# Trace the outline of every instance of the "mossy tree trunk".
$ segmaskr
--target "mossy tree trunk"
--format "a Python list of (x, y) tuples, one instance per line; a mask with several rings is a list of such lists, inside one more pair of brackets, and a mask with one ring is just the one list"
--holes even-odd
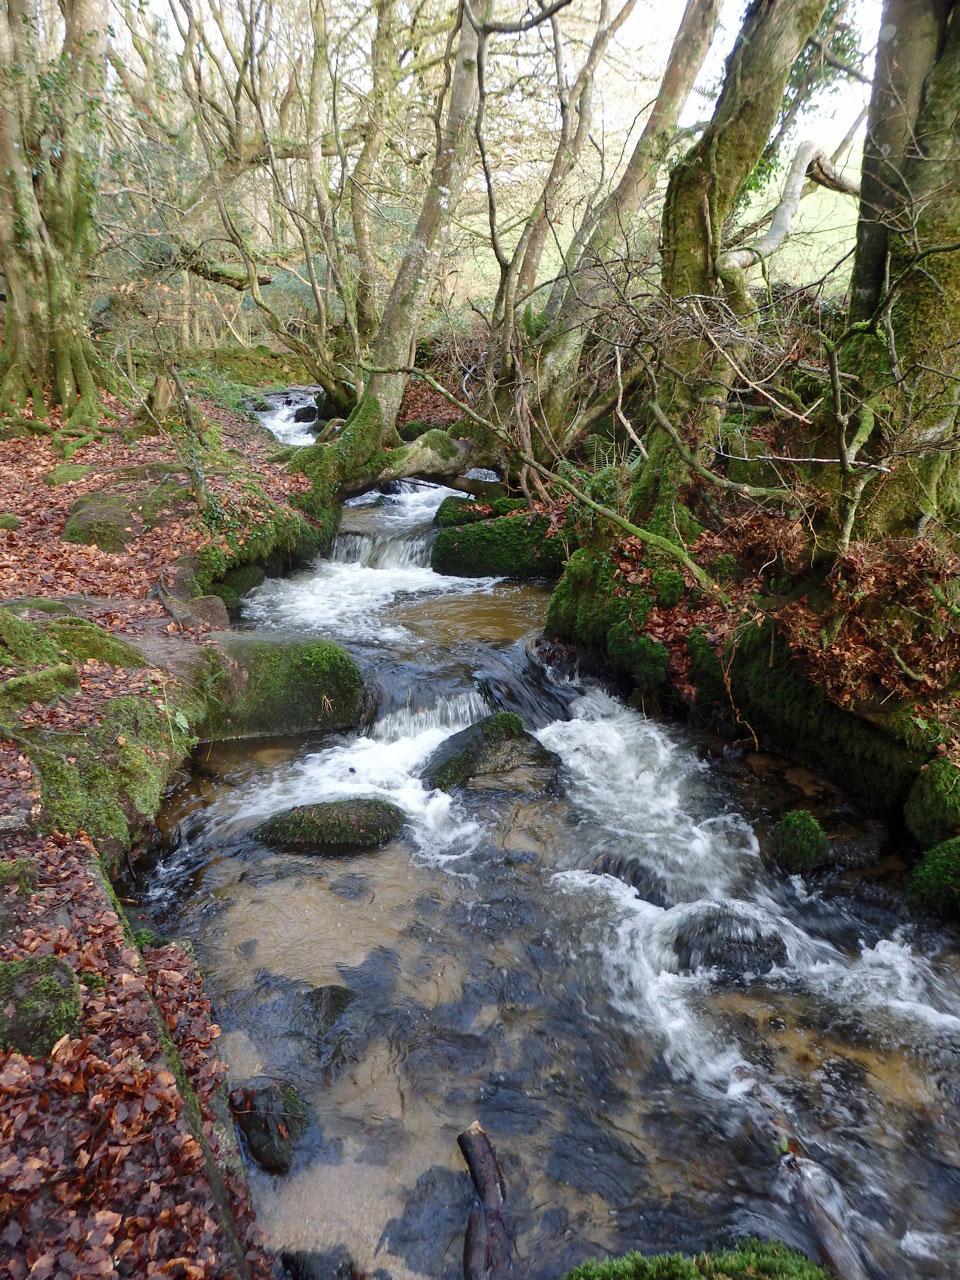
[[(472, 155), (473, 127), (478, 98), (477, 63), (478, 31), (461, 11), (456, 55), (450, 76), (447, 111), (438, 138), (430, 184), (383, 312), (371, 356), (371, 371), (364, 391), (334, 444), (313, 446), (301, 452), (296, 464), (312, 478), (316, 499), (323, 503), (370, 486), (382, 475), (456, 474), (463, 453), (440, 431), (404, 448), (395, 427), (422, 316), (435, 283), (436, 269)], [(486, 4), (479, 21), (488, 20), (493, 4)], [(474, 463), (464, 459), (462, 464), (467, 470)]]
[(99, 414), (99, 390), (106, 378), (85, 331), (85, 287), (93, 252), (98, 123), (102, 106), (107, 17), (102, 0), (64, 0), (59, 7), (63, 18), (61, 47), (55, 56), (46, 60), (41, 51), (48, 9), (29, 2), (0, 6), (0, 261), (6, 285), (4, 345), (0, 354), (0, 414), (13, 415), (28, 407), (41, 419), (48, 404), (60, 404), (71, 424), (92, 426)]
[(857, 377), (856, 390), (845, 407), (860, 457), (884, 467), (868, 476), (861, 493), (852, 474), (841, 483), (840, 538), (911, 537), (921, 532), (949, 533), (960, 504), (960, 467), (956, 461), (960, 427), (960, 27), (956, 6), (944, 0), (885, 0), (863, 170), (862, 197), (849, 317), (851, 324), (873, 323), (870, 332), (855, 337), (841, 355), (846, 369)]
[[(670, 175), (662, 219), (662, 288), (681, 313), (691, 315), (690, 331), (663, 353), (666, 375), (662, 378), (661, 405), (695, 454), (716, 438), (732, 376), (731, 364), (718, 355), (695, 318), (698, 309), (709, 323), (711, 300), (724, 296), (717, 268), (725, 225), (747, 180), (763, 154), (779, 113), (790, 69), (823, 15), (826, 0), (751, 0), (735, 45), (728, 59), (721, 91), (708, 127)], [(650, 461), (644, 468), (634, 492), (634, 516), (664, 536), (684, 541), (684, 529), (695, 533), (695, 526), (679, 501), (679, 489), (691, 478), (663, 429), (654, 425), (648, 434)], [(726, 299), (727, 311), (737, 315), (738, 300)]]

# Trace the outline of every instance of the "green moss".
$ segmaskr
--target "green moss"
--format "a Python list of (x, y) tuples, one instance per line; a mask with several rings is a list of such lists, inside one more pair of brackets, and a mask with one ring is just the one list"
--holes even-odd
[(52, 956), (30, 957), (0, 964), (0, 1049), (10, 1049), (32, 1056), (41, 1056), (48, 1053), (62, 1036), (75, 1034), (79, 1026), (81, 1007), (80, 989), (75, 974), (66, 963)]
[(39, 625), (21, 618), (9, 608), (0, 607), (0, 666), (31, 667), (55, 664), (58, 658), (58, 648)]
[(68, 663), (54, 666), (12, 677), (0, 684), (0, 716), (5, 717), (35, 702), (47, 703), (68, 690), (76, 689), (80, 681), (76, 668)]
[(0, 886), (15, 885), (20, 896), (27, 896), (37, 881), (37, 867), (35, 861), (29, 857), (23, 856), (6, 861), (0, 861)]
[(477, 523), (441, 529), (433, 545), (431, 564), (436, 572), (461, 576), (503, 576), (517, 578), (558, 577), (568, 554), (563, 537), (547, 537), (548, 521), (542, 516), (531, 521), (520, 513), (481, 521)]
[(293, 1085), (283, 1083), (278, 1086), (280, 1095), (284, 1108), (284, 1118), (292, 1139), (296, 1140), (305, 1132), (309, 1119), (306, 1104), (300, 1093)]
[(99, 992), (105, 990), (107, 983), (105, 978), (101, 975), (91, 972), (84, 972), (79, 975), (79, 983), (88, 990), (98, 991)]
[(256, 525), (231, 523), (218, 530), (219, 538), (197, 551), (195, 569), (197, 594), (211, 594), (216, 584), (224, 581), (228, 573), (239, 568), (251, 567), (274, 560), (278, 571), (329, 550), (335, 536), (339, 520), (339, 509), (329, 508), (323, 512), (326, 522), (322, 527), (312, 523), (299, 511), (267, 502), (268, 516)]
[(960, 770), (946, 759), (936, 759), (920, 772), (911, 789), (904, 807), (904, 817), (909, 831), (923, 848), (939, 845), (960, 830)]
[(325, 854), (337, 856), (379, 847), (393, 838), (406, 822), (406, 815), (394, 805), (379, 799), (359, 799), (334, 801), (295, 807), (271, 817), (254, 829), (253, 836), (270, 847), (288, 851)]
[(96, 471), (93, 466), (81, 464), (64, 463), (57, 466), (44, 476), (44, 482), (48, 485), (53, 487), (71, 483), (84, 478)]
[(773, 833), (771, 851), (778, 865), (788, 874), (802, 874), (813, 870), (827, 861), (829, 852), (829, 840), (817, 818), (809, 810), (797, 809), (787, 813), (777, 825)]
[(696, 689), (696, 707), (701, 718), (724, 725), (728, 724), (730, 719), (730, 704), (722, 665), (715, 647), (708, 639), (702, 628), (696, 628), (689, 633), (686, 643), (691, 662), (690, 674)]
[(772, 621), (759, 628), (750, 627), (729, 654), (732, 698), (741, 715), (765, 745), (801, 761), (866, 797), (881, 810), (902, 803), (926, 757), (881, 728), (835, 705), (801, 673), (792, 660), (785, 643), (776, 636)]
[(778, 1243), (745, 1239), (734, 1248), (717, 1250), (692, 1257), (669, 1255), (645, 1256), (635, 1253), (622, 1258), (585, 1262), (568, 1274), (565, 1280), (830, 1280), (828, 1273), (800, 1253)]
[(629, 678), (642, 693), (652, 693), (665, 685), (670, 656), (665, 647), (644, 634), (642, 629), (654, 603), (650, 592), (636, 584), (628, 584), (615, 579), (613, 562), (603, 553), (582, 549), (572, 556), (551, 598), (546, 621), (547, 634), (576, 644), (596, 663), (610, 668), (613, 673)]
[(438, 429), (430, 429), (422, 434), (419, 438), (420, 442), (438, 454), (442, 458), (448, 460), (456, 456), (457, 450), (448, 432)]
[(262, 566), (255, 564), (247, 564), (228, 571), (222, 583), (213, 586), (212, 593), (219, 596), (230, 609), (238, 608), (245, 596), (265, 581), (266, 575)]
[(954, 837), (927, 850), (912, 871), (908, 883), (908, 895), (913, 902), (947, 917), (960, 917), (960, 837)]
[(686, 593), (686, 585), (682, 573), (676, 569), (662, 566), (653, 570), (651, 577), (651, 583), (659, 607), (663, 609), (672, 609), (682, 600)]
[(223, 707), (215, 708), (208, 727), (215, 738), (262, 733), (300, 732), (315, 729), (341, 729), (355, 726), (359, 721), (362, 686), (361, 672), (354, 661), (340, 646), (323, 640), (291, 645), (281, 641), (256, 640), (240, 634), (225, 635), (221, 642), (233, 666), (232, 689), (224, 694)]
[(488, 518), (490, 512), (485, 512), (479, 505), (470, 501), (465, 497), (457, 497), (451, 496), (444, 499), (436, 511), (434, 518), (434, 524), (441, 528), (453, 527), (482, 520)]
[(92, 659), (120, 667), (141, 669), (149, 665), (140, 652), (132, 646), (99, 626), (84, 619), (69, 617), (62, 617), (46, 625), (46, 633), (61, 651), (78, 661)]
[(20, 521), (14, 514), (6, 512), (0, 512), (0, 530), (14, 531), (20, 528)]

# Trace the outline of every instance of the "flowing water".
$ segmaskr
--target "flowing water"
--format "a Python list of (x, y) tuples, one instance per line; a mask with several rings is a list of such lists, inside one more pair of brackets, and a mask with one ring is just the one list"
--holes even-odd
[[(289, 741), (230, 743), (200, 754), (195, 782), (170, 798), (164, 818), (172, 837), (147, 891), (161, 925), (195, 943), (235, 1082), (267, 1078), (296, 1082), (312, 1117), (287, 1176), (250, 1169), (252, 1192), (271, 1244), (291, 1250), (346, 1246), (365, 1275), (458, 1279), (471, 1188), (456, 1146), (456, 1134), (479, 1118), (503, 1164), (518, 1278), (554, 1280), (583, 1258), (613, 1251), (694, 1250), (747, 1232), (781, 1239), (816, 1255), (826, 1241), (855, 1275), (888, 1280), (960, 1276), (960, 966), (956, 936), (910, 919), (881, 877), (838, 877), (807, 885), (767, 870), (760, 840), (783, 809), (809, 803), (854, 837), (871, 828), (835, 788), (779, 761), (721, 751), (684, 728), (647, 719), (597, 686), (551, 670), (535, 643), (548, 597), (541, 587), (436, 576), (428, 566), (433, 513), (447, 490), (411, 485), (349, 504), (333, 555), (292, 578), (268, 581), (245, 601), (243, 624), (276, 634), (335, 637), (355, 655), (380, 700), (364, 731)], [(565, 765), (562, 793), (427, 790), (418, 771), (443, 738), (498, 708), (516, 710)], [(292, 804), (371, 794), (390, 798), (410, 816), (402, 837), (380, 851), (343, 860), (275, 854), (249, 834), (262, 817)], [(346, 988), (352, 998), (331, 1029), (322, 1015), (325, 987)]]

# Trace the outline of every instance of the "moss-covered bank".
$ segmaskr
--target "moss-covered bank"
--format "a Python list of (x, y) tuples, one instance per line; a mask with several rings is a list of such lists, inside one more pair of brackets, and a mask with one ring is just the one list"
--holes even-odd
[(779, 1243), (745, 1239), (735, 1247), (688, 1257), (677, 1254), (646, 1256), (635, 1253), (621, 1258), (585, 1262), (568, 1274), (565, 1280), (830, 1280), (828, 1273), (805, 1256)]

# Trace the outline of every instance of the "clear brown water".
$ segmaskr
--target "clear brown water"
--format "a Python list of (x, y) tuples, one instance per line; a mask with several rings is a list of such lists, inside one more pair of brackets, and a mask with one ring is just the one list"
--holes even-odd
[[(294, 1081), (308, 1100), (312, 1121), (286, 1177), (249, 1170), (254, 1199), (270, 1241), (279, 1248), (347, 1247), (363, 1271), (436, 1280), (459, 1278), (470, 1189), (455, 1135), (479, 1118), (503, 1164), (519, 1278), (555, 1280), (582, 1258), (612, 1251), (700, 1248), (745, 1232), (775, 1236), (817, 1255), (824, 1229), (777, 1148), (776, 1115), (802, 1144), (806, 1173), (868, 1276), (883, 1280), (960, 1275), (960, 972), (956, 935), (909, 918), (888, 886), (890, 858), (873, 877), (841, 876), (805, 886), (766, 869), (760, 841), (781, 811), (808, 802), (851, 836), (868, 830), (863, 817), (835, 787), (769, 756), (739, 757), (681, 727), (647, 720), (598, 687), (568, 681), (542, 666), (529, 637), (542, 625), (547, 595), (540, 587), (439, 578), (426, 568), (431, 514), (439, 497), (422, 491), (350, 511), (334, 559), (292, 580), (268, 582), (248, 603), (246, 623), (276, 632), (331, 635), (348, 645), (381, 692), (377, 718), (362, 735), (225, 745), (201, 754), (194, 782), (170, 798), (163, 818), (174, 837), (148, 889), (162, 927), (192, 939), (205, 972), (233, 1082), (265, 1077)], [(517, 709), (566, 765), (563, 795), (426, 792), (417, 771), (443, 737), (497, 707)], [(293, 803), (360, 793), (390, 796), (411, 816), (402, 838), (376, 854), (337, 860), (271, 854), (249, 835), (262, 816)], [(742, 961), (681, 971), (677, 953), (718, 917), (733, 935), (732, 956), (754, 940), (774, 939), (779, 961), (764, 973)], [(355, 996), (333, 1029), (319, 1037), (305, 1001), (312, 988), (345, 985)], [(601, 856), (641, 888), (590, 870)]]

